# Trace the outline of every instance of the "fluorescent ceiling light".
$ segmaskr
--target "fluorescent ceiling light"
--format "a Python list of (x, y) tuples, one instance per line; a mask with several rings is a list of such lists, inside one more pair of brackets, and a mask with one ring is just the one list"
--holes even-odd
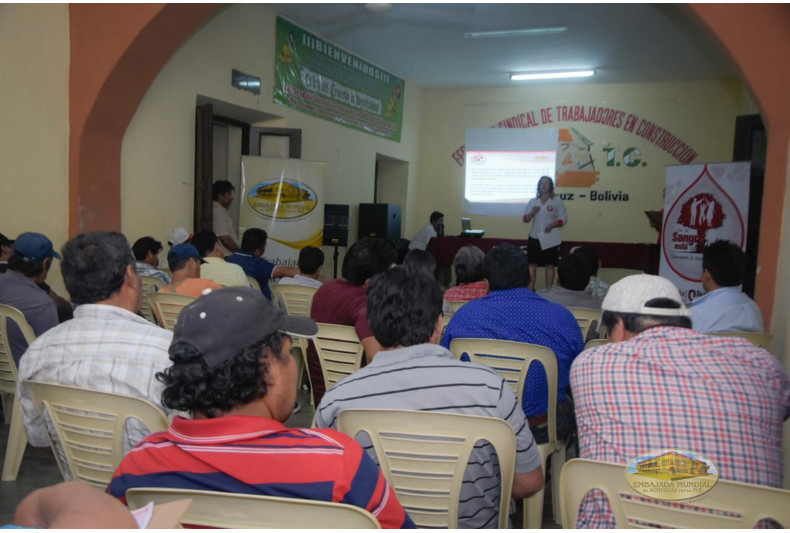
[(587, 70), (583, 71), (544, 72), (524, 73), (510, 73), (510, 79), (514, 81), (531, 80), (554, 79), (585, 77), (593, 76), (595, 74), (595, 70)]
[(568, 28), (567, 26), (559, 26), (557, 27), (530, 28), (507, 30), (475, 31), (463, 33), (465, 38), (478, 38), (501, 37), (510, 37), (532, 35), (542, 35), (566, 32)]

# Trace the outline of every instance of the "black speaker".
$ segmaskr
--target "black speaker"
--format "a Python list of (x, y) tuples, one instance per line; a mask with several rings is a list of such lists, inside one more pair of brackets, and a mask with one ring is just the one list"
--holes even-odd
[(331, 204), (325, 204), (324, 209), (323, 246), (348, 246), (348, 231), (349, 209), (349, 205)]
[(401, 205), (379, 203), (377, 204), (359, 204), (359, 238), (366, 237), (378, 237), (393, 241), (401, 239)]

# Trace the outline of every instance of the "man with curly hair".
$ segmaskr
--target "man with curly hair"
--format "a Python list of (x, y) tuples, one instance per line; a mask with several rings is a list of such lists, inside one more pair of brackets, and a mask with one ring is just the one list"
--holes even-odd
[(293, 409), (296, 391), (297, 365), (290, 352), (292, 343), (290, 335), (309, 337), (317, 332), (315, 321), (305, 317), (290, 317), (277, 310), (259, 291), (249, 288), (232, 287), (211, 292), (185, 307), (180, 314), (169, 353), (174, 365), (156, 376), (165, 386), (161, 401), (169, 408), (192, 413), (192, 420), (177, 416), (167, 431), (152, 435), (127, 454), (117, 469), (107, 491), (124, 501), (127, 489), (135, 487), (166, 487), (287, 497), (346, 503), (366, 509), (376, 516), (382, 526), (391, 528), (414, 527), (375, 463), (352, 438), (333, 430), (289, 429), (283, 424)]

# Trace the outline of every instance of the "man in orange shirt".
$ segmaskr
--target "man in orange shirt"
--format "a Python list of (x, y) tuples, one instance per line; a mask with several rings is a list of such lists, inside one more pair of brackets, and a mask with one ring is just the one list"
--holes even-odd
[(167, 256), (169, 267), (172, 272), (172, 285), (159, 290), (166, 292), (174, 292), (199, 298), (206, 290), (217, 290), (223, 286), (211, 280), (200, 277), (200, 269), (203, 262), (196, 247), (186, 242), (172, 247)]

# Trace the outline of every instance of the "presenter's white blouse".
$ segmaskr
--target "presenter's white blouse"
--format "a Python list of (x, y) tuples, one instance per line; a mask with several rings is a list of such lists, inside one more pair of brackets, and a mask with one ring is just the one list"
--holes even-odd
[(567, 225), (567, 214), (563, 202), (556, 194), (553, 198), (549, 199), (543, 204), (539, 198), (533, 198), (527, 204), (524, 214), (530, 214), (535, 206), (540, 207), (540, 210), (533, 216), (532, 225), (529, 235), (532, 238), (537, 239), (539, 234), (543, 232), (548, 225), (562, 219), (562, 226)]

